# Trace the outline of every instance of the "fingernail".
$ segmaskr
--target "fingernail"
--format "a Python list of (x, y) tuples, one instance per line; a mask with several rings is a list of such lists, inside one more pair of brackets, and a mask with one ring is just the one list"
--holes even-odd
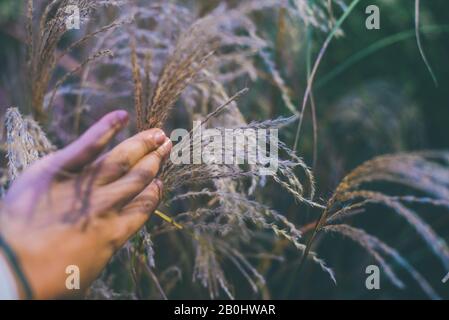
[(171, 150), (172, 145), (171, 140), (167, 138), (166, 140), (159, 148), (161, 155), (164, 159), (168, 156)]
[(165, 134), (162, 130), (158, 130), (155, 134), (154, 138), (157, 145), (161, 145), (166, 139), (166, 135)]
[(128, 114), (127, 112), (123, 110), (118, 110), (120, 111), (116, 111), (118, 112), (116, 113), (119, 120), (122, 124), (125, 124), (128, 120)]
[(154, 181), (158, 188), (159, 198), (162, 198), (163, 192), (163, 182), (159, 179), (155, 179)]
[(163, 183), (160, 179), (156, 179), (154, 180), (159, 189), (162, 191), (163, 185)]

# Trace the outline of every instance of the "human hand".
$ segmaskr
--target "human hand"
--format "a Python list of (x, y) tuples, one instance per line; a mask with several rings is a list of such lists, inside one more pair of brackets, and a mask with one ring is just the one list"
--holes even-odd
[[(37, 299), (59, 298), (82, 294), (96, 278), (112, 256), (134, 233), (138, 231), (157, 207), (161, 197), (162, 183), (155, 178), (163, 161), (168, 157), (172, 146), (170, 141), (160, 129), (151, 129), (140, 133), (124, 141), (104, 155), (100, 154), (113, 137), (126, 125), (128, 118), (126, 111), (115, 111), (107, 115), (89, 129), (77, 140), (67, 147), (41, 159), (28, 168), (12, 185), (4, 199), (0, 216), (0, 232), (14, 251)], [(81, 290), (75, 292), (66, 288), (66, 268), (70, 265), (77, 265), (80, 271)]]

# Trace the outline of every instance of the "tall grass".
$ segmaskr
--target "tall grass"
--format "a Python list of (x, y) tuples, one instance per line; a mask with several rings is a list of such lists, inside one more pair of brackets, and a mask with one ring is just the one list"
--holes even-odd
[[(27, 2), (27, 35), (30, 108), (33, 117), (23, 117), (16, 108), (10, 108), (6, 114), (8, 166), (8, 183), (12, 181), (31, 163), (54, 148), (41, 126), (58, 145), (77, 136), (80, 127), (87, 125), (90, 117), (114, 106), (125, 105), (134, 115), (134, 126), (129, 129), (128, 134), (156, 127), (166, 129), (181, 125), (192, 131), (191, 120), (200, 120), (201, 128), (258, 129), (277, 128), (295, 140), (293, 151), (281, 140), (279, 147), (280, 158), (278, 171), (270, 177), (260, 176), (261, 165), (175, 164), (168, 160), (159, 174), (165, 185), (164, 198), (155, 214), (160, 220), (152, 220), (119, 252), (90, 290), (89, 297), (128, 298), (167, 298), (185, 274), (204, 287), (211, 298), (238, 297), (232, 278), (243, 279), (254, 294), (266, 297), (267, 292), (264, 262), (274, 257), (268, 246), (281, 239), (297, 250), (303, 265), (310, 260), (336, 284), (339, 276), (317, 253), (316, 239), (330, 233), (341, 235), (360, 245), (382, 268), (393, 285), (403, 290), (407, 284), (396, 269), (404, 269), (430, 298), (440, 298), (436, 289), (394, 245), (350, 223), (372, 206), (380, 207), (379, 215), (395, 214), (412, 228), (443, 267), (449, 272), (449, 250), (444, 240), (413, 207), (417, 204), (432, 208), (449, 209), (449, 155), (444, 152), (401, 153), (377, 157), (364, 163), (345, 176), (328, 199), (318, 196), (313, 171), (296, 149), (309, 99), (314, 106), (313, 84), (321, 61), (331, 41), (338, 35), (343, 35), (343, 25), (360, 1), (330, 1), (324, 2), (300, 0), (292, 1), (249, 0), (232, 6), (221, 0), (211, 9), (203, 0), (187, 4), (180, 1), (84, 1), (52, 0), (36, 8), (33, 0)], [(300, 33), (305, 29), (323, 33), (326, 38), (314, 63), (310, 59), (304, 98), (292, 90), (282, 68), (274, 58), (277, 49), (268, 35), (260, 30), (261, 21), (283, 19)], [(285, 107), (288, 116), (270, 119), (247, 120), (239, 108), (253, 92), (244, 88), (260, 83), (273, 88)], [(84, 29), (75, 33), (65, 29), (64, 8), (68, 3), (79, 5)], [(293, 217), (273, 208), (264, 191), (274, 188), (293, 205), (298, 214)], [(67, 55), (76, 58), (76, 66), (61, 73), (61, 62)], [(178, 150), (192, 150), (189, 133), (174, 148)], [(262, 147), (246, 140), (247, 152), (255, 156)], [(269, 93), (262, 92), (261, 104), (250, 106), (259, 111), (266, 107)], [(316, 219), (302, 219), (309, 210)], [(205, 139), (197, 142), (206, 147), (209, 142)], [(418, 33), (417, 42), (425, 59)], [(297, 100), (302, 101), (299, 109), (294, 106)], [(295, 132), (290, 124), (299, 122)], [(71, 110), (65, 115), (63, 104)], [(313, 107), (315, 130), (317, 118)], [(75, 125), (66, 128), (65, 121)], [(405, 188), (406, 193), (395, 192)]]

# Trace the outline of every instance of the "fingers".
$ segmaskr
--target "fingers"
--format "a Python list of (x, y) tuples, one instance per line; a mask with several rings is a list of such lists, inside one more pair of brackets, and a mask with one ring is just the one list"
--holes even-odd
[(55, 153), (53, 157), (54, 161), (53, 165), (57, 165), (61, 169), (69, 171), (75, 171), (94, 161), (112, 139), (126, 124), (128, 119), (127, 111), (119, 110), (106, 115), (86, 131), (81, 137), (65, 148)]
[(165, 142), (167, 138), (162, 130), (158, 129), (151, 129), (140, 133), (122, 142), (108, 153), (96, 161), (94, 168), (98, 169), (97, 184), (106, 184), (114, 181), (124, 175), (145, 156), (156, 149)]
[(154, 151), (145, 156), (127, 173), (119, 179), (103, 187), (103, 193), (115, 195), (109, 199), (112, 201), (111, 205), (116, 206), (123, 205), (135, 197), (151, 183), (158, 173), (162, 163), (168, 157), (172, 147), (171, 141), (167, 138), (165, 142)]
[(118, 231), (117, 247), (121, 247), (125, 242), (143, 226), (150, 216), (150, 215), (157, 207), (161, 199), (163, 186), (161, 180), (156, 179), (149, 185), (137, 196), (128, 204), (124, 207), (115, 221)]

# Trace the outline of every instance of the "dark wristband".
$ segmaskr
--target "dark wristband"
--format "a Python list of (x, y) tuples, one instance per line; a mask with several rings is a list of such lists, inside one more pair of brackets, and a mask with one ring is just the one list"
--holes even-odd
[(10, 263), (22, 286), (25, 294), (25, 298), (29, 300), (33, 298), (33, 294), (31, 288), (27, 279), (23, 272), (19, 262), (14, 252), (4, 239), (0, 233), (0, 249), (3, 249), (4, 255), (5, 253), (6, 258)]

